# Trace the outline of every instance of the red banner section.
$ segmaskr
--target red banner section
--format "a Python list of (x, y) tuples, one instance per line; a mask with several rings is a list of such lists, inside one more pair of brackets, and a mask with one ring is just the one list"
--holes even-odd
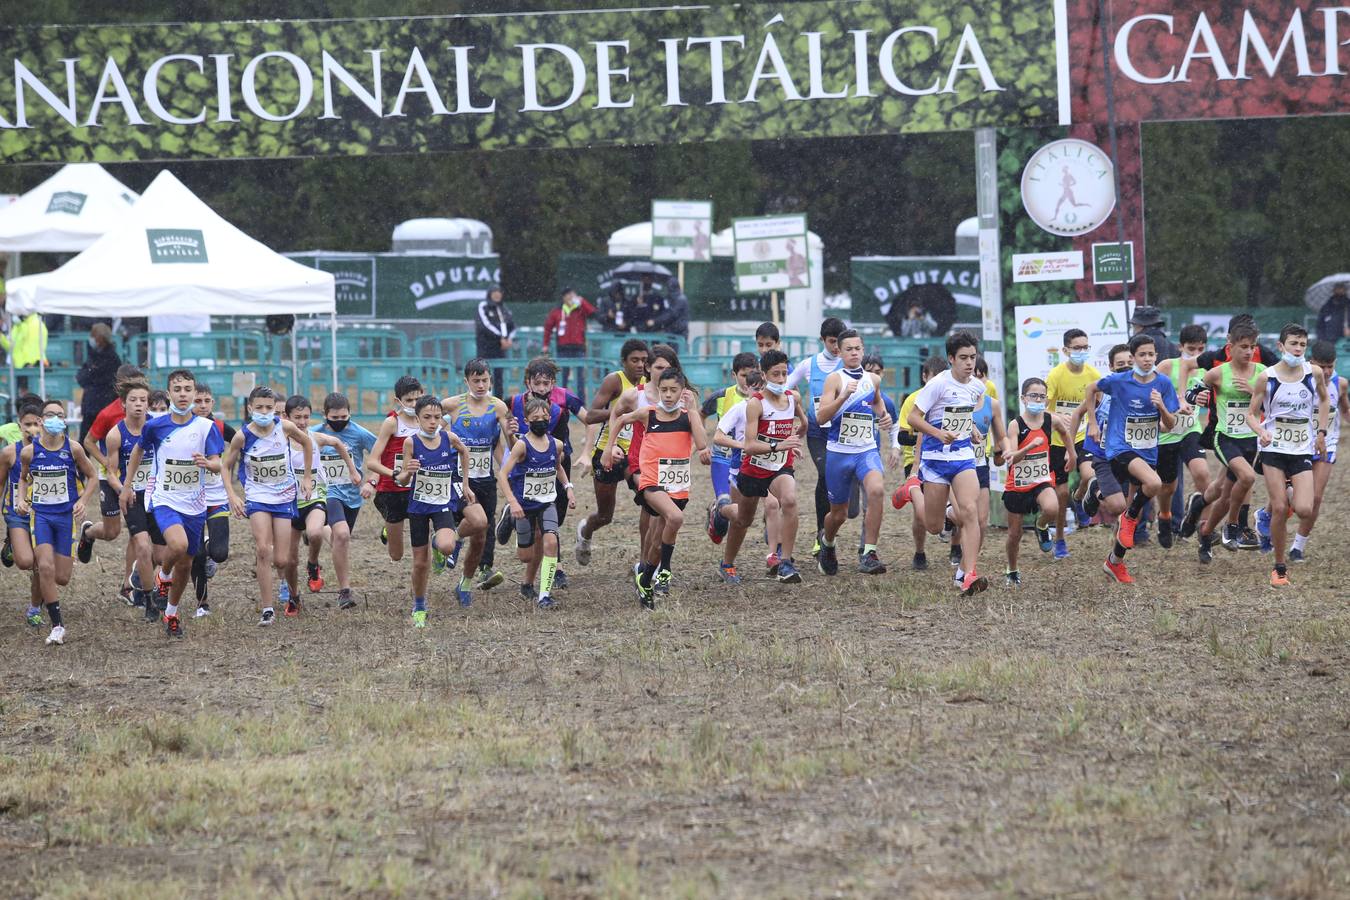
[(1103, 47), (1099, 0), (1070, 0), (1069, 43), (1073, 122), (1078, 123), (1107, 121), (1103, 53), (1110, 54), (1117, 121), (1135, 122), (1191, 119), (1313, 115), (1350, 112), (1344, 81), (1350, 70), (1350, 6), (1295, 0), (1208, 0), (1183, 4), (1161, 0), (1105, 0), (1109, 27)]
[[(1128, 285), (1128, 296), (1135, 300), (1147, 297), (1144, 234), (1144, 212), (1141, 132), (1138, 123), (1117, 125), (1118, 179), (1119, 191), (1115, 208), (1123, 220), (1125, 241), (1133, 243), (1134, 281)], [(1093, 274), (1094, 244), (1117, 243), (1119, 234), (1117, 216), (1114, 212), (1104, 223), (1090, 233), (1074, 238), (1073, 248), (1084, 253), (1086, 277), (1076, 282), (1078, 300), (1089, 301), (1119, 299), (1124, 295), (1122, 283), (1095, 284)], [(1077, 124), (1069, 129), (1069, 136), (1091, 142), (1109, 153), (1110, 144), (1108, 128), (1104, 125)]]

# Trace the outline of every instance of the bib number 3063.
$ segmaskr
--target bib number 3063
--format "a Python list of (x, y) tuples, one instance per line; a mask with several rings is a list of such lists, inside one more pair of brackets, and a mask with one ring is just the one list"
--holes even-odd
[(172, 493), (190, 493), (200, 490), (201, 480), (201, 469), (192, 460), (165, 459), (163, 463), (163, 490)]

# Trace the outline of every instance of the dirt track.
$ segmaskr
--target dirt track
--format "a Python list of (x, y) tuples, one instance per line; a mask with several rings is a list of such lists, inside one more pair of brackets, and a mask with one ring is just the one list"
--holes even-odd
[[(807, 569), (805, 584), (784, 590), (758, 577), (733, 590), (715, 581), (715, 552), (696, 522), (681, 535), (672, 597), (653, 614), (639, 611), (628, 578), (636, 512), (622, 492), (618, 521), (600, 534), (591, 567), (577, 567), (564, 539), (569, 588), (554, 612), (531, 609), (508, 582), (462, 613), (449, 598), (451, 575), (436, 581), (428, 630), (408, 627), (405, 572), (379, 545), (373, 508), (358, 525), (356, 587), (370, 607), (340, 613), (331, 591), (309, 599), (304, 617), (256, 629), (248, 540), (212, 584), (215, 614), (172, 643), (112, 596), (120, 563), (120, 542), (80, 569), (65, 608), (70, 636), (64, 648), (47, 648), (13, 609), (0, 620), (5, 691), (0, 696), (0, 895), (155, 896), (206, 894), (561, 896), (1231, 895), (1324, 896), (1350, 894), (1350, 706), (1345, 699), (1350, 623), (1340, 538), (1349, 516), (1338, 472), (1307, 564), (1292, 569), (1293, 588), (1279, 594), (1264, 586), (1269, 558), (1225, 552), (1202, 570), (1189, 543), (1165, 553), (1152, 544), (1130, 556), (1138, 587), (1113, 586), (1099, 570), (1107, 539), (1101, 528), (1070, 537), (1073, 558), (1055, 564), (1026, 542), (1023, 589), (960, 599), (951, 587), (944, 545), (930, 541), (930, 572), (909, 573), (909, 513), (887, 512), (882, 548), (893, 574), (865, 580), (848, 565), (831, 581)], [(1001, 531), (981, 556), (986, 571), (1001, 572)], [(11, 608), (21, 605), (23, 581), (5, 570)], [(692, 511), (708, 501), (707, 476), (697, 474)], [(593, 507), (589, 481), (581, 482), (582, 513)], [(802, 475), (806, 515), (813, 473)], [(764, 551), (747, 541), (746, 562)]]

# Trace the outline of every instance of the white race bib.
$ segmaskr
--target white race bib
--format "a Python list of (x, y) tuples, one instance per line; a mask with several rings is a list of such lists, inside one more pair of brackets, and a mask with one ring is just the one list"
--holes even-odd
[(1194, 425), (1196, 421), (1196, 416), (1193, 406), (1191, 411), (1186, 413), (1179, 412), (1175, 414), (1176, 419), (1175, 423), (1170, 433), (1174, 435), (1184, 435), (1188, 433)]
[(168, 493), (195, 493), (201, 490), (201, 469), (193, 460), (165, 459), (163, 463), (163, 480), (162, 489)]
[(1146, 450), (1156, 448), (1158, 444), (1159, 428), (1159, 416), (1155, 414), (1138, 416), (1126, 416), (1125, 425), (1125, 440), (1128, 445), (1137, 450)]
[[(288, 456), (284, 451), (257, 457), (249, 457), (247, 468), (248, 479), (258, 485), (278, 486), (286, 484), (291, 480), (291, 473)], [(175, 462), (171, 460), (165, 462)]]
[(838, 430), (838, 443), (844, 446), (853, 447), (865, 447), (874, 446), (876, 439), (874, 425), (874, 418), (871, 414), (854, 412), (844, 412), (841, 417)]
[(940, 429), (957, 435), (958, 439), (970, 437), (973, 431), (973, 406), (962, 406), (960, 407), (946, 407), (943, 412)]
[(556, 471), (551, 469), (542, 471), (526, 471), (523, 483), (523, 495), (522, 500), (544, 504), (553, 503), (557, 497), (557, 488)]
[(624, 441), (631, 441), (633, 434), (633, 423), (629, 422), (622, 427), (618, 433), (617, 440)]
[(493, 477), (492, 447), (469, 447), (467, 474), (470, 479), (488, 479)]
[(1012, 466), (1013, 485), (1017, 488), (1027, 488), (1050, 480), (1050, 465), (1048, 451), (1042, 450), (1025, 457)]
[(350, 481), (346, 463), (340, 458), (321, 458), (322, 479), (324, 483), (335, 485)]
[(137, 491), (141, 491), (145, 490), (153, 474), (154, 465), (153, 460), (143, 460), (133, 475), (132, 484), (133, 490)]
[(972, 448), (974, 452), (974, 458), (978, 466), (985, 463), (987, 450), (986, 445), (986, 441), (972, 441)]
[(68, 503), (70, 499), (68, 474), (65, 469), (36, 469), (31, 471), (33, 478), (31, 500), (34, 505), (58, 505)]
[(1311, 427), (1310, 419), (1276, 416), (1271, 424), (1272, 442), (1269, 449), (1273, 452), (1296, 455), (1309, 453)]
[(403, 452), (398, 452), (394, 458), (394, 464), (392, 468), (395, 478), (401, 472), (403, 464)]
[(414, 476), (412, 494), (413, 501), (432, 506), (446, 506), (453, 500), (453, 473), (446, 471), (431, 471), (420, 468)]
[(691, 483), (690, 458), (658, 458), (657, 486), (669, 493), (688, 493)]
[(789, 450), (777, 450), (767, 454), (755, 455), (750, 458), (751, 463), (762, 470), (775, 472), (783, 468), (786, 464)]
[(1224, 432), (1231, 437), (1246, 437), (1254, 434), (1247, 419), (1247, 413), (1250, 404), (1246, 401), (1230, 401), (1226, 402), (1223, 412)]

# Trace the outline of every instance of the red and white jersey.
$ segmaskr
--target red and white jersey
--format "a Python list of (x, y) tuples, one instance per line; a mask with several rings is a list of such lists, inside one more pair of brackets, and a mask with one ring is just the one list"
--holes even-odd
[[(772, 438), (781, 441), (793, 435), (796, 427), (796, 395), (792, 392), (786, 393), (787, 403), (783, 409), (775, 408), (762, 392), (752, 395), (760, 401), (762, 409), (758, 424), (757, 435), (762, 442)], [(742, 455), (740, 473), (749, 477), (766, 478), (785, 468), (791, 468), (796, 458), (797, 451), (778, 450), (768, 454)]]

